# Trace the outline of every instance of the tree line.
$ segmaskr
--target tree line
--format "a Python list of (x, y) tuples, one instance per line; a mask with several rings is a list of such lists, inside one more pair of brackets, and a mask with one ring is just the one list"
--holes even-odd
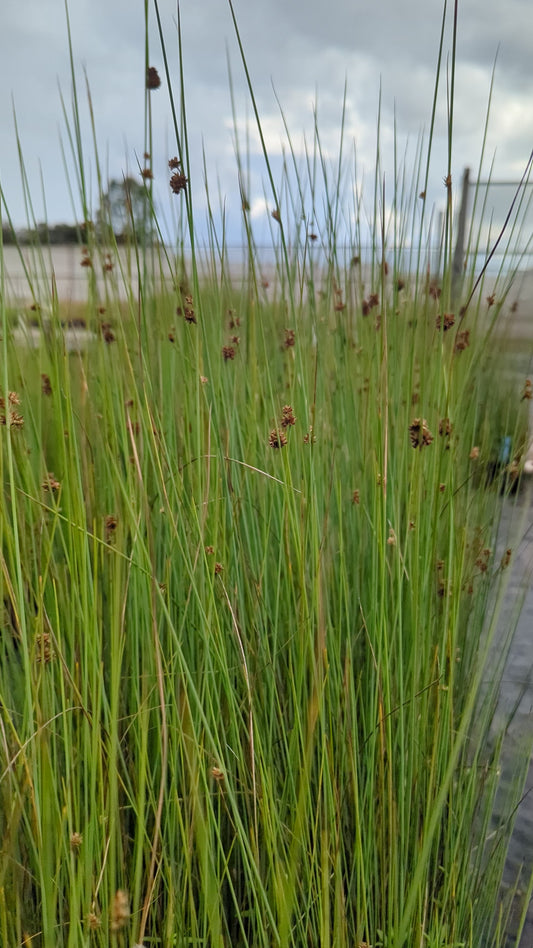
[[(94, 228), (97, 238), (105, 240), (113, 240), (120, 244), (127, 242), (133, 238), (140, 242), (146, 240), (153, 242), (154, 237), (153, 233), (150, 195), (145, 186), (132, 177), (126, 177), (120, 180), (114, 179), (109, 182), (107, 191), (102, 194), (94, 222)], [(48, 245), (82, 244), (87, 242), (87, 224), (53, 223), (40, 222), (33, 228), (14, 228), (8, 223), (2, 223), (2, 244), (7, 245), (31, 245), (36, 243)]]

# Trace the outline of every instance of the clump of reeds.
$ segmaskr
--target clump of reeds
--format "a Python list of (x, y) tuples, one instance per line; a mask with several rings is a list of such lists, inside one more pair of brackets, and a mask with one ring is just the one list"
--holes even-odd
[[(179, 156), (171, 160), (169, 199), (182, 201), (192, 258), (130, 239), (141, 292), (121, 298), (116, 266), (104, 271), (105, 293), (88, 265), (87, 320), (101, 328), (89, 351), (66, 357), (60, 333), (51, 332), (35, 354), (12, 344), (3, 295), (0, 553), (3, 617), (0, 644), (0, 931), (7, 946), (39, 938), (43, 947), (134, 942), (147, 945), (338, 946), (504, 946), (510, 911), (532, 888), (527, 871), (507, 892), (501, 886), (505, 854), (524, 779), (525, 755), (505, 796), (505, 818), (495, 820), (506, 725), (494, 713), (512, 628), (499, 632), (496, 620), (513, 547), (496, 556), (497, 528), (512, 465), (524, 449), (528, 386), (495, 393), (490, 378), (493, 354), (473, 296), (464, 312), (452, 298), (449, 271), (427, 280), (423, 258), (407, 273), (403, 247), (378, 246), (364, 272), (356, 233), (344, 268), (333, 225), (340, 213), (342, 175), (306, 182), (287, 166), (279, 189), (265, 149), (266, 174), (274, 191), (278, 271), (268, 299), (244, 199), (247, 282), (231, 286), (223, 248), (213, 233), (210, 279), (200, 279), (187, 159), (187, 127), (170, 99)], [(294, 239), (280, 194), (328, 195), (323, 267), (317, 268), (298, 232), (302, 208), (294, 196)], [(407, 235), (418, 219), (414, 201), (427, 184), (428, 168), (393, 210)], [(89, 228), (84, 260), (119, 261), (118, 251)], [(155, 67), (146, 62), (146, 102), (162, 81)], [(503, 437), (510, 437), (509, 460), (492, 468)], [(86, 220), (91, 218), (80, 154), (80, 180)], [(171, 266), (172, 280), (157, 279), (159, 265)], [(51, 319), (60, 322), (62, 302), (55, 297)], [(495, 634), (501, 635), (498, 661), (494, 662)]]

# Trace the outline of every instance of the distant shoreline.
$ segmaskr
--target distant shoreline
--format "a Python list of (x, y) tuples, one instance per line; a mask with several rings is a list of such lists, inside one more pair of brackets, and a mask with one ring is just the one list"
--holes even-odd
[[(104, 251), (88, 266), (86, 262), (88, 256), (78, 244), (67, 244), (41, 248), (8, 245), (3, 247), (4, 280), (8, 305), (22, 306), (36, 299), (44, 306), (56, 294), (65, 302), (84, 303), (88, 298), (89, 273), (95, 274), (99, 295), (127, 300), (129, 293), (138, 294), (137, 261), (134, 252), (126, 246), (120, 246), (107, 256)], [(169, 263), (174, 261), (174, 249), (154, 246), (153, 250), (154, 258), (154, 285), (169, 285), (182, 279), (177, 265), (175, 271)], [(233, 284), (244, 284), (248, 277), (247, 247), (229, 247), (227, 253), (228, 277)], [(267, 286), (277, 281), (276, 250), (271, 247), (259, 247), (257, 255), (257, 278)], [(519, 301), (527, 300), (527, 311), (533, 314), (533, 269), (520, 271), (517, 280)], [(202, 278), (213, 274), (212, 254), (200, 247), (197, 254)], [(318, 244), (306, 252), (318, 274), (326, 267), (326, 258)], [(347, 274), (353, 267), (350, 248), (338, 248), (339, 270)], [(372, 250), (368, 247), (368, 261), (357, 262), (356, 268), (366, 284), (370, 281), (370, 262)], [(493, 281), (498, 269), (496, 265), (487, 272), (487, 279)], [(409, 250), (404, 255), (406, 266), (401, 272), (409, 275)], [(186, 268), (190, 268), (190, 252), (185, 251)], [(416, 251), (412, 250), (412, 263), (416, 263)], [(427, 267), (427, 253), (422, 258), (423, 265)], [(220, 261), (216, 261), (217, 270), (220, 275)], [(480, 257), (479, 270), (483, 262)]]

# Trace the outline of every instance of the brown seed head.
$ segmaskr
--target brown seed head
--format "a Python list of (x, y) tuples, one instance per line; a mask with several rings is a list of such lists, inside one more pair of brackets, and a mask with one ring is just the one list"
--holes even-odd
[(127, 924), (129, 920), (130, 914), (129, 900), (127, 892), (123, 890), (117, 890), (112, 903), (111, 912), (110, 927), (112, 932), (117, 932), (123, 929)]
[(50, 634), (45, 632), (46, 633), (38, 633), (35, 637), (35, 659), (37, 663), (49, 664), (55, 658), (55, 652)]
[(439, 435), (442, 437), (450, 437), (452, 430), (452, 426), (449, 418), (446, 417), (440, 420), (439, 425)]
[(491, 549), (487, 548), (482, 549), (477, 558), (475, 564), (478, 569), (483, 573), (487, 571), (491, 554)]
[(94, 912), (90, 912), (87, 916), (87, 925), (90, 931), (95, 931), (101, 928), (101, 918)]
[(188, 181), (187, 177), (183, 173), (178, 171), (174, 173), (171, 177), (169, 182), (171, 190), (174, 194), (178, 194), (185, 189)]
[[(21, 415), (15, 412), (9, 412), (7, 416), (3, 410), (0, 415), (0, 425), (8, 427), (23, 427), (24, 421)], [(0, 399), (0, 408), (4, 410), (5, 406), (4, 399)]]
[(431, 444), (434, 439), (430, 431), (426, 419), (415, 418), (409, 427), (409, 433), (412, 446), (416, 449)]
[(281, 448), (287, 444), (287, 436), (283, 430), (273, 429), (270, 433), (269, 440), (269, 444), (272, 448), (277, 449)]
[(147, 68), (146, 82), (146, 86), (148, 90), (155, 90), (161, 86), (161, 80), (158, 73), (157, 69), (152, 66)]
[(293, 413), (292, 406), (287, 405), (282, 408), (282, 415), (281, 424), (283, 428), (295, 425), (296, 419)]
[(41, 376), (41, 390), (43, 395), (48, 396), (52, 396), (52, 388), (50, 379), (48, 375), (43, 373)]
[(104, 340), (107, 344), (114, 342), (116, 338), (112, 330), (110, 322), (101, 322), (100, 327), (101, 333)]
[(442, 315), (438, 314), (436, 318), (436, 327), (438, 331), (442, 329), (445, 333), (453, 326), (455, 322), (455, 318), (454, 314), (447, 313)]
[(83, 840), (83, 835), (78, 832), (73, 832), (70, 837), (70, 847), (73, 852), (77, 853), (81, 847)]
[(176, 157), (172, 157), (174, 158), (169, 159), (168, 164), (169, 169), (172, 170), (180, 170), (181, 166), (178, 158)]
[(469, 346), (470, 342), (470, 330), (464, 330), (457, 333), (454, 349), (455, 352), (463, 351)]
[(285, 336), (284, 341), (284, 348), (292, 348), (295, 344), (295, 329), (284, 329)]
[(525, 382), (521, 400), (531, 400), (533, 397), (533, 385), (531, 379), (527, 378)]
[(507, 568), (511, 560), (512, 553), (512, 549), (508, 547), (502, 557), (500, 566), (502, 570)]
[(48, 472), (42, 483), (42, 489), (47, 492), (55, 493), (59, 491), (61, 487), (60, 482), (55, 478), (53, 473)]
[(234, 347), (230, 345), (227, 345), (222, 348), (222, 353), (225, 361), (234, 360), (236, 351)]

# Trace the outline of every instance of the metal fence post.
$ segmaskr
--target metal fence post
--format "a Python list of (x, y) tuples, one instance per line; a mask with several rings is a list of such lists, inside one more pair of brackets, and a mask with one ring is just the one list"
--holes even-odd
[(470, 179), (470, 169), (466, 167), (463, 173), (461, 199), (458, 218), (456, 240), (452, 265), (452, 300), (456, 301), (460, 292), (464, 270), (465, 239), (468, 202)]

